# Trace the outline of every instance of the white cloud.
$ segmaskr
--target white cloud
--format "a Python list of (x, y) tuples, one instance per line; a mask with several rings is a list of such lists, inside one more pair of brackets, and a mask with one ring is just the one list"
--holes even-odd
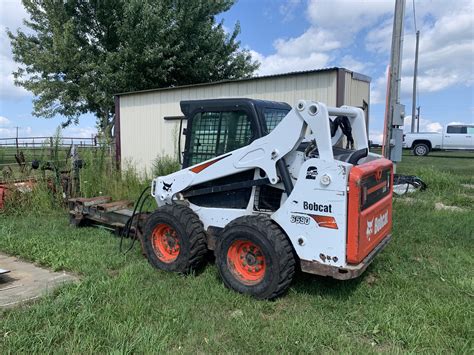
[[(371, 84), (371, 104), (384, 103), (386, 94), (387, 74), (380, 74), (380, 63), (388, 64), (390, 51), (393, 20), (394, 2), (374, 0), (335, 0), (331, 1), (309, 0), (306, 14), (311, 26), (298, 37), (276, 39), (274, 43), (275, 53), (265, 56), (252, 50), (253, 57), (262, 63), (258, 73), (262, 75), (320, 68), (337, 65), (354, 71), (376, 75)], [(418, 80), (418, 93), (441, 91), (457, 85), (471, 87), (474, 83), (474, 3), (470, 0), (458, 0), (454, 3), (442, 0), (416, 1), (417, 24), (421, 32)], [(402, 101), (411, 99), (415, 43), (411, 2), (407, 2), (405, 25), (401, 89)], [(353, 45), (357, 35), (366, 33), (364, 42), (360, 44), (367, 53), (358, 54), (356, 50), (349, 54), (344, 50)], [(295, 4), (290, 0), (279, 9), (282, 13)], [(374, 55), (370, 62), (357, 59), (368, 56)]]
[(388, 75), (388, 66), (387, 66), (384, 74), (371, 82), (370, 93), (370, 98), (371, 104), (377, 104), (384, 103), (386, 100), (387, 85)]
[(311, 27), (299, 37), (291, 38), (287, 40), (279, 39), (275, 40), (274, 46), (278, 54), (284, 56), (303, 56), (318, 52), (327, 52), (341, 47), (341, 43), (339, 41), (335, 40), (333, 34), (330, 32), (313, 27)]
[(369, 141), (370, 139), (373, 143), (380, 144), (381, 144), (383, 140), (383, 132), (379, 131), (370, 131), (369, 134)]
[[(16, 127), (0, 127), (0, 137), (5, 138), (12, 138), (16, 137), (16, 133), (17, 133)], [(18, 133), (19, 137), (25, 137), (38, 136), (38, 134), (33, 134), (33, 129), (29, 126), (25, 127), (19, 127)]]
[(374, 22), (378, 21), (380, 17), (391, 13), (394, 9), (394, 5), (391, 1), (369, 0), (338, 0), (326, 1), (310, 0), (308, 7), (308, 15), (312, 24), (332, 31), (340, 40), (344, 41), (345, 45), (350, 44), (355, 34), (365, 28), (373, 26)]
[(251, 51), (252, 57), (262, 63), (257, 73), (260, 75), (266, 75), (296, 71), (316, 69), (327, 66), (329, 62), (329, 56), (324, 53), (313, 53), (306, 57), (294, 56), (283, 56), (277, 53), (266, 57), (255, 51)]
[(12, 58), (10, 45), (10, 41), (6, 33), (7, 28), (12, 31), (13, 31), (22, 26), (22, 20), (27, 17), (26, 11), (19, 0), (0, 1), (0, 98), (9, 100), (16, 99), (31, 95), (28, 91), (23, 88), (14, 85), (14, 78), (12, 72), (18, 69), (18, 65)]
[[(438, 122), (433, 121), (428, 119), (425, 119), (421, 117), (420, 119), (419, 130), (421, 132), (435, 132), (440, 133), (443, 129), (443, 125), (442, 125)], [(410, 115), (411, 116), (406, 116), (404, 120), (404, 132), (410, 132), (411, 130), (411, 124), (412, 116)], [(415, 123), (415, 131), (416, 129), (416, 121)]]
[[(474, 56), (474, 2), (457, 0), (454, 7), (452, 2), (438, 0), (430, 2), (417, 2), (417, 8), (418, 26), (420, 30), (419, 69), (417, 85), (419, 93), (440, 91), (456, 85), (472, 86), (474, 82), (474, 68), (472, 64)], [(410, 98), (412, 90), (414, 60), (415, 50), (415, 33), (411, 21), (411, 8), (407, 8), (408, 17), (404, 38), (402, 68), (401, 93), (406, 99)], [(388, 19), (369, 31), (366, 37), (366, 49), (374, 54), (383, 56), (387, 62), (390, 53), (392, 26), (393, 19)], [(373, 93), (378, 99), (382, 96), (381, 92)], [(377, 90), (386, 92), (384, 87), (378, 87)]]
[(294, 19), (295, 17), (295, 11), (298, 6), (301, 2), (301, 0), (287, 0), (286, 2), (280, 5), (279, 10), (281, 16), (282, 14), (283, 18), (283, 22), (288, 22)]
[(352, 71), (363, 73), (368, 67), (372, 66), (372, 63), (366, 62), (361, 62), (349, 55), (344, 55), (346, 56), (343, 56), (339, 63), (340, 65), (341, 66)]
[(0, 116), (0, 126), (5, 126), (10, 124), (10, 120), (3, 116)]
[[(326, 1), (317, 1), (313, 0), (308, 3), (307, 16), (310, 22), (309, 28), (300, 36), (277, 39), (274, 43), (275, 53), (267, 56), (252, 50), (253, 57), (262, 63), (257, 74), (262, 75), (323, 68), (333, 64), (337, 61), (337, 65), (345, 66), (355, 71), (363, 71), (368, 65), (359, 61), (348, 55), (341, 57), (335, 55), (335, 51), (352, 44), (354, 35), (359, 31), (373, 25), (378, 18), (393, 10), (393, 3), (374, 0), (347, 1), (342, 0)], [(300, 2), (291, 0), (279, 9), (285, 11), (290, 5), (294, 7)]]
[(276, 53), (268, 56), (264, 56), (256, 51), (251, 51), (253, 58), (258, 60), (261, 64), (258, 74), (264, 75), (296, 71), (316, 69), (328, 66), (331, 58), (327, 53), (340, 47), (340, 43), (332, 38), (332, 34), (326, 31), (314, 28), (310, 28), (300, 36), (287, 39), (278, 39), (274, 42), (274, 46)]
[(71, 126), (62, 130), (62, 134), (64, 137), (69, 136), (77, 138), (90, 138), (97, 135), (97, 129), (94, 127), (88, 126), (84, 127), (76, 126)]

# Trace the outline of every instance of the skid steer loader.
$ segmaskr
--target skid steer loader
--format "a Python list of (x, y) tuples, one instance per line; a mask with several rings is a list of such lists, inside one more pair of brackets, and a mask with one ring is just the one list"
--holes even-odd
[[(142, 243), (149, 262), (158, 269), (186, 273), (202, 264), (208, 250), (214, 250), (217, 267), (225, 285), (231, 289), (265, 299), (276, 298), (288, 289), (297, 268), (305, 272), (344, 280), (359, 276), (391, 239), (392, 191), (392, 162), (369, 151), (364, 114), (360, 108), (345, 106), (339, 108), (329, 107), (319, 102), (300, 100), (293, 109), (284, 103), (247, 99), (216, 99), (211, 100), (181, 101), (181, 109), (187, 120), (185, 150), (182, 170), (168, 175), (155, 178), (152, 182), (151, 193), (159, 207), (146, 221)], [(344, 139), (354, 144), (356, 149), (340, 148)]]

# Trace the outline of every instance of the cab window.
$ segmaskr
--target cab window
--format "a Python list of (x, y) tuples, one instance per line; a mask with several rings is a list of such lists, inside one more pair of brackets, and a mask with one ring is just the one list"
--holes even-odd
[(193, 117), (189, 149), (188, 151), (189, 157), (189, 165), (193, 165), (242, 147), (249, 144), (253, 138), (250, 118), (245, 111), (223, 111), (221, 112), (204, 112), (198, 113)]
[(467, 134), (467, 126), (448, 126), (447, 129), (447, 133), (456, 134)]
[(274, 109), (266, 108), (263, 112), (264, 117), (267, 131), (267, 134), (271, 132), (281, 121), (284, 117), (288, 114), (289, 110), (283, 109)]

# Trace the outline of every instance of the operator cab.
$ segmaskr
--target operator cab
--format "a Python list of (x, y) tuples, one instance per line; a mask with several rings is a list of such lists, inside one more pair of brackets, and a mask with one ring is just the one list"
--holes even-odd
[[(191, 100), (181, 101), (181, 109), (187, 120), (185, 149), (183, 153), (183, 168), (186, 168), (250, 144), (253, 141), (266, 135), (272, 131), (288, 113), (292, 108), (288, 103), (244, 98), (226, 98), (221, 99)], [(334, 159), (356, 164), (359, 159), (367, 155), (367, 151), (357, 151), (350, 149), (333, 146)], [(311, 142), (302, 142), (297, 151), (305, 151)], [(318, 157), (317, 147), (312, 153), (312, 157)], [(336, 120), (332, 119), (331, 123), (332, 127)], [(334, 134), (337, 127), (330, 133)]]
[(186, 139), (185, 148), (183, 156), (183, 169), (188, 167), (245, 146), (271, 132), (292, 108), (287, 103), (243, 98), (227, 98), (223, 99), (193, 100), (181, 101), (181, 109), (187, 120)]

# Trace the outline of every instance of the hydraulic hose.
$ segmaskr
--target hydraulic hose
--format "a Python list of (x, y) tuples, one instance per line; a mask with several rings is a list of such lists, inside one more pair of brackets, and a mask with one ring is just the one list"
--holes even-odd
[[(134, 238), (132, 242), (127, 250), (123, 251), (122, 246), (123, 248), (123, 238), (130, 238), (130, 233), (132, 229), (133, 221), (137, 215), (139, 217), (142, 212), (144, 204), (150, 195), (144, 196), (147, 191), (152, 186), (147, 186), (141, 193), (134, 207), (133, 213), (126, 223), (125, 226), (120, 235), (119, 251), (125, 254), (129, 252), (133, 247), (137, 238)], [(137, 230), (138, 226), (138, 217), (135, 226), (135, 230)]]

